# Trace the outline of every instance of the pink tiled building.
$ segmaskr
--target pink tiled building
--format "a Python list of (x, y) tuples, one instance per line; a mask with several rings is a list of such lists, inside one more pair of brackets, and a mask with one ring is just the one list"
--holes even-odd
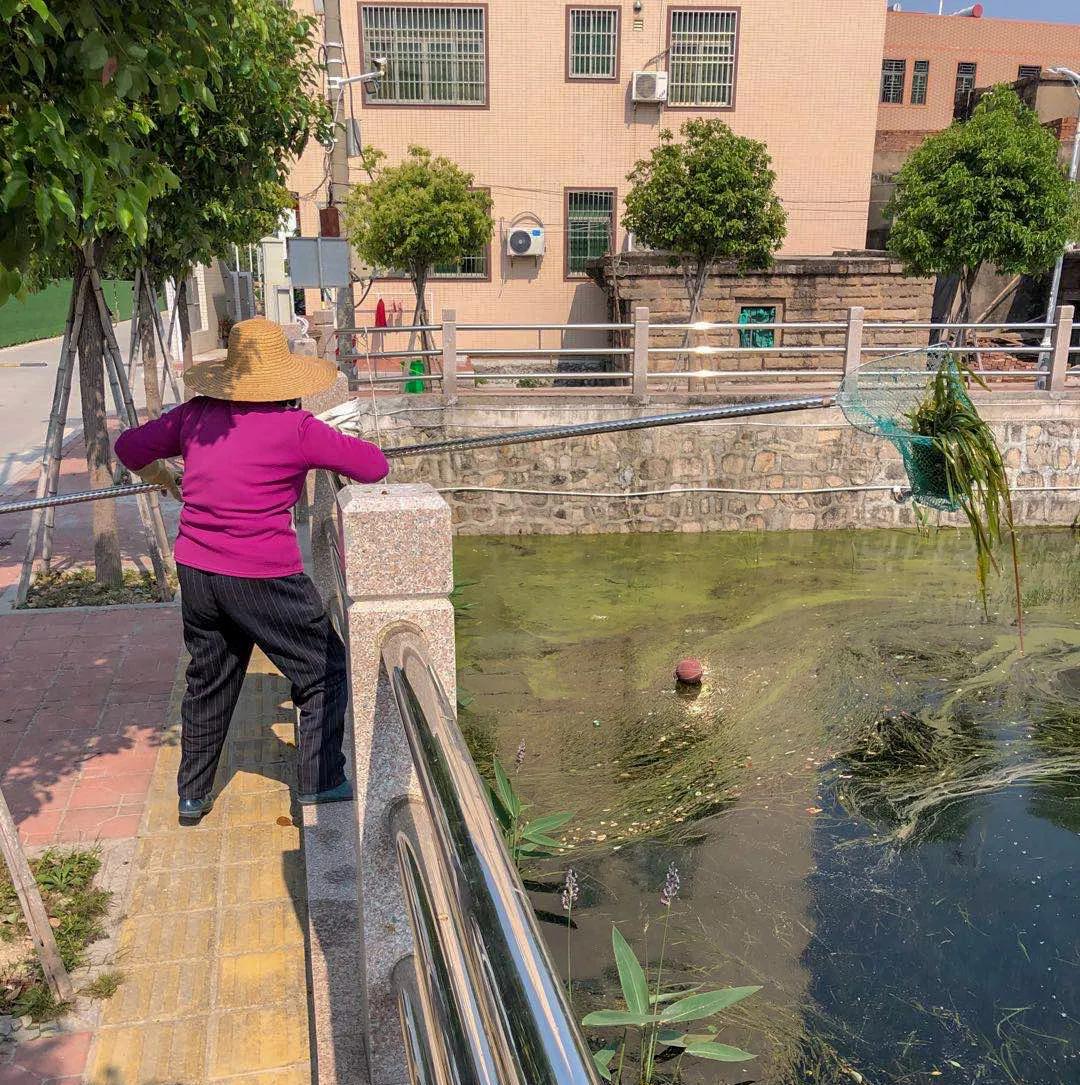
[[(412, 143), (458, 161), (492, 195), (495, 229), (491, 247), (433, 278), (428, 296), (435, 312), (452, 305), (461, 320), (578, 322), (605, 319), (605, 295), (583, 273), (585, 259), (628, 244), (619, 222), (627, 175), (636, 160), (649, 154), (663, 128), (677, 128), (687, 117), (720, 117), (737, 132), (767, 141), (790, 222), (784, 254), (819, 254), (864, 246), (885, 18), (882, 0), (831, 0), (828, 20), (815, 5), (784, 0), (745, 0), (739, 5), (645, 1), (592, 5), (500, 0), (477, 4), (341, 3), (342, 37), (351, 74), (370, 69), (375, 56), (387, 56), (388, 73), (375, 94), (355, 88), (353, 97), (363, 139), (398, 161)], [(318, 232), (318, 207), (326, 202), (323, 152), (313, 147), (298, 166), (294, 181), (304, 234)], [(543, 256), (508, 256), (507, 235), (514, 225), (544, 230)], [(634, 72), (666, 73), (666, 101), (633, 101)], [(378, 283), (369, 298), (409, 297), (408, 283)], [(638, 98), (648, 98), (657, 81), (639, 76)], [(349, 163), (352, 181), (364, 177), (358, 159)]]
[[(1058, 63), (1080, 68), (1080, 26), (886, 11), (885, 0), (830, 0), (827, 19), (821, 5), (794, 0), (747, 0), (731, 5), (699, 0), (671, 3), (648, 0), (590, 5), (534, 0), (490, 0), (484, 3), (394, 3), (321, 0), (316, 7), (328, 26), (340, 9), (342, 47), (349, 74), (370, 70), (376, 57), (387, 57), (386, 75), (375, 91), (354, 87), (350, 106), (363, 142), (383, 150), (393, 164), (415, 143), (456, 160), (492, 195), (495, 229), (491, 246), (434, 275), (427, 293), (430, 313), (454, 307), (461, 322), (584, 322), (605, 320), (606, 296), (583, 273), (588, 258), (631, 246), (619, 221), (630, 168), (656, 145), (659, 132), (695, 116), (720, 117), (737, 132), (767, 142), (790, 223), (782, 255), (823, 255), (866, 246), (868, 222), (875, 242), (881, 232), (882, 183), (927, 133), (946, 127), (970, 90), (1036, 73)], [(312, 146), (293, 172), (303, 234), (319, 233), (319, 210), (331, 199), (326, 155)], [(379, 299), (411, 308), (411, 289), (406, 282), (381, 279), (360, 312), (361, 322)], [(508, 235), (516, 227), (544, 231), (544, 255), (514, 256), (507, 252)], [(1063, 85), (1058, 112), (1065, 116), (1075, 99)], [(365, 177), (358, 157), (347, 166), (351, 183)], [(342, 201), (347, 183), (339, 171), (333, 200)], [(301, 10), (316, 11), (315, 0), (293, 0)]]

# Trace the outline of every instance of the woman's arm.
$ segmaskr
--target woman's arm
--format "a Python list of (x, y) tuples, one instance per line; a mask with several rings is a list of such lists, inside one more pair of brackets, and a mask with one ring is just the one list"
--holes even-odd
[(381, 481), (389, 473), (389, 463), (377, 445), (345, 434), (308, 414), (300, 423), (299, 431), (301, 451), (309, 468), (321, 468), (335, 471), (356, 481), (369, 483)]
[(138, 472), (156, 460), (181, 455), (181, 431), (186, 404), (181, 404), (157, 418), (121, 433), (115, 443), (115, 451), (118, 458), (128, 469)]

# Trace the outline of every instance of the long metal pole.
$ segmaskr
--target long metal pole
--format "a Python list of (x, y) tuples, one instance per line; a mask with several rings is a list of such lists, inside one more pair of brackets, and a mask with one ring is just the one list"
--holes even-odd
[[(608, 433), (628, 431), (805, 410), (824, 409), (835, 405), (835, 396), (831, 395), (731, 405), (658, 415), (539, 428), (483, 437), (464, 437), (420, 444), (399, 446), (384, 449), (384, 454), (391, 459), (488, 447), (498, 447)], [(52, 504), (64, 505), (152, 492), (161, 488), (151, 484), (134, 484), (92, 491), (70, 493), (51, 498), (35, 498), (0, 505), (0, 514), (30, 511)]]
[[(1042, 346), (1046, 352), (1040, 356), (1039, 368), (1049, 370), (1050, 362), (1049, 350), (1052, 338), (1052, 330), (1050, 325), (1054, 324), (1066, 252), (1062, 251), (1057, 260), (1053, 272), (1047, 308), (1046, 322), (1048, 327), (1044, 331)], [(1075, 182), (1080, 171), (1080, 108), (1078, 108), (1077, 129), (1074, 138), (1069, 176), (1070, 182)], [(1058, 68), (1052, 70), (1070, 82), (1080, 103), (1080, 74), (1068, 69)], [(1041, 381), (1038, 386), (1041, 390), (1045, 385)]]

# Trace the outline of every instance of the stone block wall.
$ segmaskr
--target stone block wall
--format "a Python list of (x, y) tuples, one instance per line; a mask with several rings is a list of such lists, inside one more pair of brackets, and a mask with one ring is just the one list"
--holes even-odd
[[(850, 307), (863, 306), (866, 321), (928, 322), (933, 300), (933, 280), (905, 275), (898, 261), (878, 254), (838, 254), (830, 257), (778, 258), (767, 272), (741, 272), (731, 263), (718, 263), (707, 280), (698, 320), (737, 324), (742, 307), (775, 306), (778, 322), (830, 322), (845, 325)], [(640, 251), (606, 257), (595, 264), (590, 272), (608, 293), (613, 321), (630, 322), (636, 306), (648, 306), (652, 324), (686, 324), (690, 306), (681, 271), (664, 253)], [(650, 356), (650, 371), (683, 371), (703, 367), (747, 370), (842, 369), (845, 329), (780, 330), (776, 334), (776, 346), (834, 347), (835, 354), (752, 353), (689, 357), (672, 354)], [(920, 346), (927, 342), (927, 332), (916, 329), (890, 330), (867, 329), (863, 338), (866, 345)], [(739, 334), (736, 330), (691, 331), (691, 345), (739, 346)], [(684, 328), (654, 329), (650, 336), (650, 347), (676, 347), (684, 344)]]
[[(651, 531), (792, 530), (911, 525), (914, 521), (910, 502), (896, 503), (894, 489), (907, 485), (901, 461), (893, 446), (852, 429), (836, 408), (496, 448), (393, 461), (392, 481), (426, 481), (440, 490), (451, 505), (455, 531), (468, 534), (558, 534)], [(1070, 525), (1080, 512), (1080, 396), (1009, 392), (995, 394), (978, 404), (998, 436), (1015, 489), (1016, 518), (1023, 524)], [(629, 405), (545, 402), (541, 408), (529, 404), (467, 405), (441, 412), (404, 411), (386, 399), (379, 402), (384, 445), (633, 415), (642, 411)], [(686, 407), (686, 401), (651, 405), (649, 414)], [(682, 494), (660, 493), (674, 489), (709, 491)]]

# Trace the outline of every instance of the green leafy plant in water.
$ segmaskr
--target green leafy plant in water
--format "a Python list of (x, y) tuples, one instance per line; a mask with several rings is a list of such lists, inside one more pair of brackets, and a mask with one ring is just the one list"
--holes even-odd
[(567, 824), (573, 817), (572, 812), (561, 812), (530, 820), (526, 819), (525, 814), (531, 807), (525, 803), (514, 787), (498, 758), (493, 758), (494, 783), (488, 785), (491, 802), (512, 859), (519, 868), (527, 860), (551, 857), (563, 847), (562, 842), (549, 835)]
[[(1010, 491), (1001, 454), (991, 430), (979, 414), (965, 391), (964, 382), (969, 378), (985, 388), (983, 380), (956, 357), (949, 357), (939, 368), (925, 397), (907, 416), (911, 429), (916, 435), (930, 439), (944, 469), (945, 491), (949, 501), (962, 510), (970, 526), (976, 550), (976, 574), (984, 612), (988, 610), (987, 581), (991, 569), (999, 570), (994, 551), (1007, 530), (1010, 538), (1016, 593), (1016, 609), (1021, 652), (1023, 648), (1023, 624), (1018, 553)], [(911, 450), (917, 456), (919, 445)]]
[[(754, 1058), (754, 1054), (716, 1041), (717, 1027), (709, 1024), (699, 1026), (696, 1030), (683, 1031), (679, 1026), (705, 1021), (760, 990), (759, 986), (724, 988), (703, 991), (699, 988), (664, 990), (663, 973), (671, 908), (679, 890), (679, 876), (675, 864), (670, 865), (660, 899), (665, 909), (661, 950), (654, 984), (650, 981), (632, 948), (617, 927), (612, 927), (612, 943), (625, 1009), (607, 1009), (591, 1012), (581, 1022), (586, 1027), (623, 1029), (622, 1038), (608, 1043), (593, 1055), (597, 1070), (606, 1082), (622, 1085), (631, 1030), (640, 1031), (638, 1085), (650, 1085), (654, 1081), (659, 1052), (669, 1049), (679, 1050), (674, 1079), (678, 1081), (682, 1060), (687, 1056), (720, 1062), (743, 1062)], [(611, 1068), (618, 1056), (617, 1068)]]

